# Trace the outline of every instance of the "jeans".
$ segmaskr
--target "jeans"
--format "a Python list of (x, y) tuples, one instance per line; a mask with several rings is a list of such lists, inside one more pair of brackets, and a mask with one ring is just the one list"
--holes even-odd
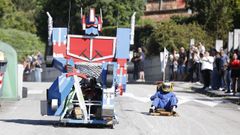
[(178, 74), (185, 74), (185, 67), (186, 69), (185, 65), (179, 65), (178, 68)]
[(222, 70), (221, 73), (221, 88), (227, 88), (227, 84), (228, 72), (227, 70)]
[(42, 69), (40, 68), (35, 68), (34, 75), (35, 81), (37, 82), (41, 82), (41, 75)]

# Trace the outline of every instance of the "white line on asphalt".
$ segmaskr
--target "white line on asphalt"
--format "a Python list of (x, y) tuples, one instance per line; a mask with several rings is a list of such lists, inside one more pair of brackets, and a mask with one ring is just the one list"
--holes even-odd
[(223, 101), (210, 101), (196, 100), (192, 100), (194, 101), (208, 106), (213, 107), (214, 107), (221, 103)]
[(178, 96), (177, 94), (178, 101), (178, 105), (180, 105), (193, 100), (193, 98), (188, 96)]
[(131, 93), (123, 93), (123, 96), (132, 98), (139, 101), (147, 103), (148, 102), (150, 102), (150, 98), (144, 97), (138, 97), (134, 95)]
[(45, 90), (31, 90), (27, 92), (29, 93), (27, 94), (43, 94)]
[[(208, 100), (203, 100), (197, 99), (193, 97), (189, 96), (181, 96), (177, 95), (178, 101), (178, 105), (185, 104), (183, 103), (191, 102), (191, 101), (199, 103), (205, 105), (212, 107), (214, 107), (223, 102), (224, 101), (216, 101), (209, 99), (211, 98), (205, 98)], [(124, 93), (123, 96), (131, 98), (141, 102), (148, 103), (146, 102), (150, 102), (150, 98), (148, 97), (140, 97), (133, 95), (135, 94), (129, 93)]]
[[(224, 101), (215, 101), (210, 98), (206, 97), (208, 98), (205, 98), (202, 100), (192, 97), (188, 96), (178, 96), (180, 95), (177, 96), (179, 101), (178, 104), (180, 105), (187, 102), (191, 102), (191, 101), (199, 103), (212, 107), (214, 107), (223, 102)], [(204, 100), (205, 99), (207, 100)]]

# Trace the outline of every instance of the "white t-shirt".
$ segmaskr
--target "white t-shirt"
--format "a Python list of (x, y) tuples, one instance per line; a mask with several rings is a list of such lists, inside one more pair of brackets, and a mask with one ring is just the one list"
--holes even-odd
[(199, 45), (199, 52), (203, 54), (205, 53), (205, 46), (201, 45), (200, 47)]
[(214, 58), (211, 56), (207, 56), (209, 57), (204, 57), (201, 59), (202, 65), (201, 69), (203, 70), (210, 69), (208, 70), (213, 70), (213, 66)]

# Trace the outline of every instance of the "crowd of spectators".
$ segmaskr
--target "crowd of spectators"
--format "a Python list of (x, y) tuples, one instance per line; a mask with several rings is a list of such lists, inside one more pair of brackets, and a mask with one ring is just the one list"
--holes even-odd
[(32, 55), (28, 55), (25, 59), (23, 63), (24, 73), (24, 81), (32, 81), (41, 82), (41, 74), (42, 70), (43, 56), (41, 53), (42, 52), (37, 52), (37, 53)]
[(138, 50), (133, 53), (133, 59), (132, 57), (131, 62), (135, 63), (134, 64), (134, 68), (133, 79), (139, 82), (145, 82), (144, 67), (145, 54), (144, 53), (142, 49), (142, 48), (139, 47)]
[(190, 49), (187, 51), (182, 47), (178, 50), (174, 50), (169, 56), (169, 77), (170, 81), (191, 81), (192, 83), (203, 84), (203, 88), (201, 89), (208, 90), (216, 90), (225, 91), (226, 93), (230, 93), (234, 95), (237, 93), (238, 88), (238, 79), (240, 76), (240, 65), (239, 54), (237, 50), (228, 53), (226, 53), (222, 47), (218, 52), (216, 49), (212, 49), (209, 51), (206, 50), (204, 45), (200, 42), (195, 45), (191, 45)]

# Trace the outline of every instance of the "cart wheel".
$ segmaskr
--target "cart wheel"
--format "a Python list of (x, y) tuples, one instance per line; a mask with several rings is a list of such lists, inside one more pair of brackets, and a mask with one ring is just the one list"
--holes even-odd
[(108, 64), (107, 67), (107, 74), (113, 74), (114, 66), (113, 64)]
[(110, 130), (111, 129), (114, 129), (114, 125), (112, 124), (113, 125), (109, 125)]
[(134, 64), (132, 62), (128, 62), (127, 65), (127, 72), (129, 73), (133, 73), (134, 71)]
[(107, 88), (111, 88), (113, 84), (113, 75), (111, 74), (107, 74), (106, 80), (106, 84)]

